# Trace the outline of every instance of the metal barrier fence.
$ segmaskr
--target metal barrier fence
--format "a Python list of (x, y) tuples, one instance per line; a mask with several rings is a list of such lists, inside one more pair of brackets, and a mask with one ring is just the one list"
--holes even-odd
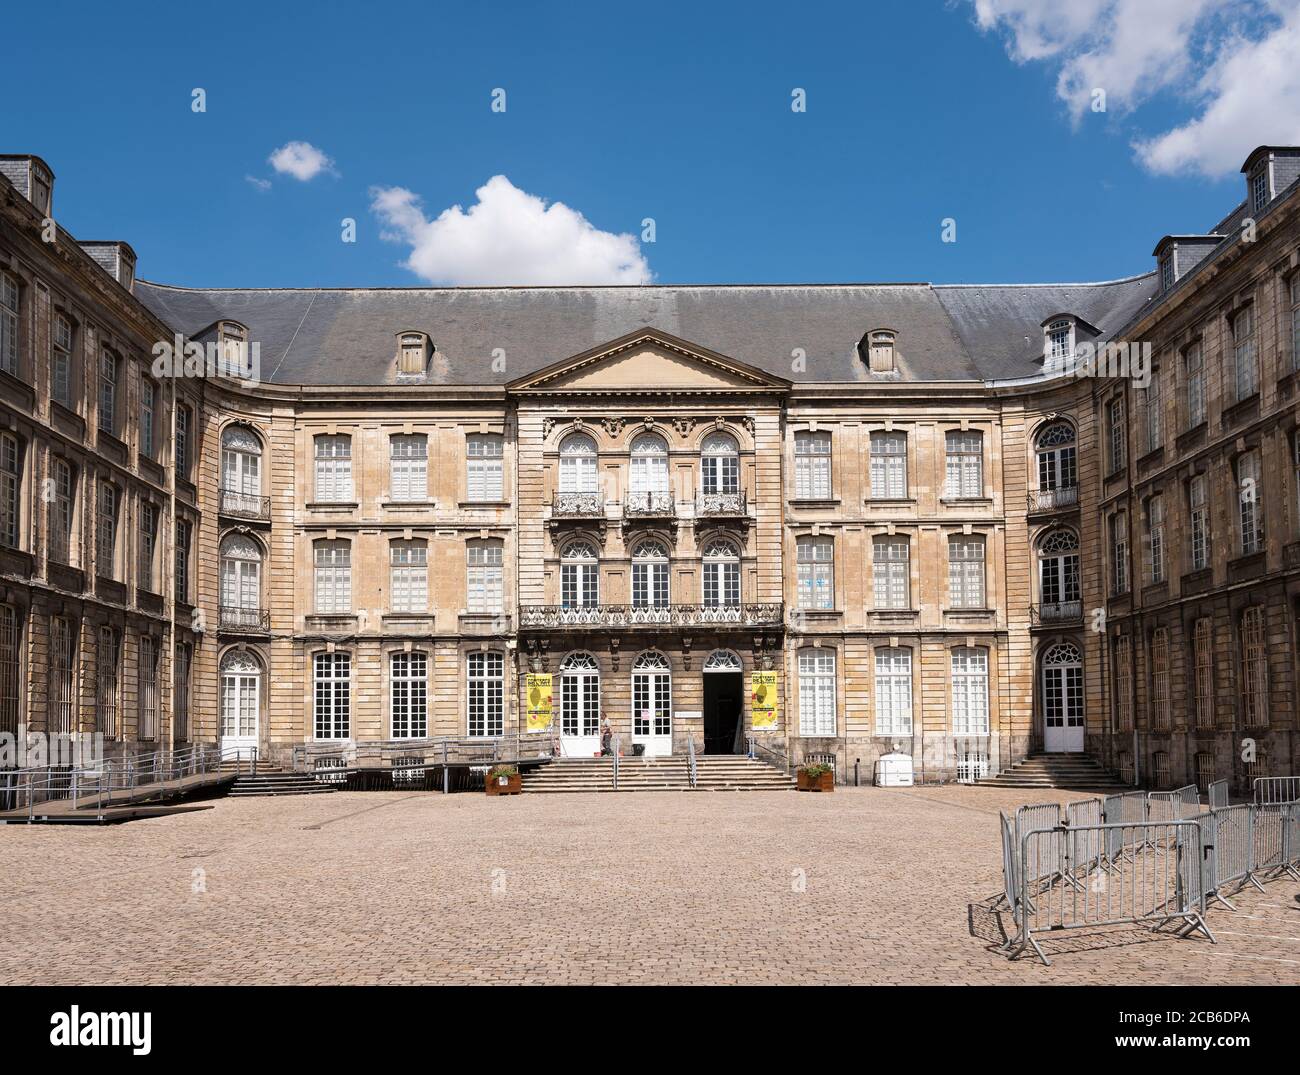
[(1226, 779), (1209, 783), (1207, 790), (1207, 801), (1211, 810), (1225, 808), (1229, 805), (1229, 783)]
[(1261, 777), (1253, 779), (1253, 792), (1255, 805), (1261, 805), (1284, 803), (1292, 803), (1300, 801), (1300, 776), (1284, 776), (1280, 777)]
[(1225, 788), (1210, 787), (1210, 807), (1200, 806), (1193, 786), (1169, 792), (1119, 794), (1061, 805), (1050, 803), (1021, 806), (1012, 818), (999, 813), (1004, 882), (1002, 895), (1016, 928), (1003, 946), (1014, 960), (1029, 949), (1050, 965), (1036, 938), (1043, 933), (1086, 927), (1153, 922), (1156, 930), (1177, 921), (1176, 936), (1187, 937), (1199, 931), (1214, 940), (1204, 920), (1207, 901), (1214, 900), (1235, 911), (1229, 898), (1250, 884), (1264, 892), (1261, 882), (1285, 875), (1300, 881), (1300, 802), (1227, 805)]

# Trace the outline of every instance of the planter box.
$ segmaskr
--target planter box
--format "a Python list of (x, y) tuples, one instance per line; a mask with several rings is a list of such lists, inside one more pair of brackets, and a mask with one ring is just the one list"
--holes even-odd
[(797, 786), (799, 791), (824, 792), (834, 792), (834, 773), (830, 772), (824, 773), (818, 776), (810, 776), (801, 771), (797, 771)]
[(485, 776), (485, 790), (487, 795), (502, 795), (519, 794), (522, 789), (522, 782), (521, 775), (517, 773), (513, 776), (507, 777), (497, 777)]

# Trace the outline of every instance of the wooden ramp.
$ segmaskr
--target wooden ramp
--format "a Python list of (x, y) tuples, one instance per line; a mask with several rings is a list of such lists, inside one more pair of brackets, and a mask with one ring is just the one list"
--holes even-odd
[(78, 795), (76, 799), (58, 798), (6, 810), (0, 810), (0, 824), (22, 824), (40, 822), (102, 822), (127, 820), (131, 817), (151, 816), (203, 807), (160, 806), (170, 800), (178, 800), (204, 790), (228, 788), (237, 778), (238, 773), (214, 771), (194, 774), (130, 788), (98, 791)]

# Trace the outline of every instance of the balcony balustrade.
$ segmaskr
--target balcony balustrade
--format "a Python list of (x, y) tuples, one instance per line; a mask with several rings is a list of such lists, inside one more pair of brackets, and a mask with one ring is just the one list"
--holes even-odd
[(672, 518), (675, 514), (675, 504), (672, 494), (667, 491), (639, 491), (627, 493), (623, 503), (624, 516), (632, 518)]
[(269, 608), (220, 606), (218, 620), (219, 629), (229, 631), (268, 632), (270, 628), (269, 621)]
[(551, 507), (551, 518), (556, 519), (562, 518), (571, 519), (582, 519), (605, 518), (604, 496), (599, 492), (556, 492), (553, 496)]
[(228, 516), (265, 521), (270, 521), (270, 497), (250, 494), (239, 491), (220, 488), (219, 507), (220, 513)]
[(1031, 623), (1036, 626), (1075, 623), (1082, 622), (1082, 601), (1072, 601), (1045, 603), (1032, 605), (1030, 609)]
[(521, 630), (572, 627), (591, 627), (607, 629), (681, 627), (770, 627), (782, 625), (783, 607), (781, 603), (750, 603), (746, 604), (716, 606), (675, 604), (658, 606), (602, 605), (567, 607), (556, 605), (521, 606), (519, 622)]
[(743, 490), (734, 492), (699, 493), (696, 502), (696, 513), (697, 517), (728, 518), (741, 517), (747, 515), (747, 494)]
[(1028, 510), (1032, 512), (1037, 512), (1061, 510), (1075, 507), (1078, 503), (1078, 486), (1069, 486), (1052, 489), (1043, 489), (1031, 491), (1027, 494)]

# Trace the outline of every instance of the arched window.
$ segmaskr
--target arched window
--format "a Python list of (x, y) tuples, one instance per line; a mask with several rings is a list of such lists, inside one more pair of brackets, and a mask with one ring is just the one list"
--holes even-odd
[(705, 547), (703, 569), (703, 602), (706, 607), (713, 608), (738, 606), (740, 602), (740, 569), (739, 556), (735, 546), (728, 540), (715, 540)]
[(642, 433), (633, 440), (631, 447), (631, 460), (630, 489), (631, 493), (665, 493), (669, 490), (668, 447), (662, 436), (652, 433)]
[(597, 552), (593, 545), (586, 541), (574, 541), (566, 545), (561, 555), (561, 603), (564, 608), (591, 608), (599, 604), (599, 568)]
[(672, 697), (671, 692), (671, 674), (669, 662), (663, 654), (648, 650), (637, 657), (632, 669), (633, 721), (633, 742), (647, 742), (647, 754), (671, 754)]
[(585, 744), (566, 743), (566, 751), (592, 753), (590, 749), (598, 745), (600, 730), (600, 676), (598, 663), (590, 653), (576, 652), (567, 656), (560, 666), (560, 699), (561, 733), (565, 740), (586, 739)]
[(1045, 742), (1048, 751), (1083, 750), (1084, 710), (1082, 657), (1078, 646), (1072, 642), (1060, 642), (1052, 645), (1044, 654), (1041, 662)]
[(734, 652), (727, 650), (714, 650), (706, 659), (703, 665), (703, 672), (741, 672), (743, 668), (741, 660)]
[(244, 650), (230, 650), (222, 658), (220, 665), (220, 728), (224, 746), (233, 740), (238, 745), (255, 746), (257, 742), (262, 668), (261, 664), (251, 652)]
[(561, 493), (593, 493), (598, 491), (597, 470), (597, 446), (593, 437), (584, 433), (574, 433), (565, 438), (560, 447), (560, 461), (559, 488)]
[(702, 491), (705, 495), (735, 493), (739, 491), (739, 467), (738, 446), (734, 436), (717, 430), (705, 437), (702, 446)]
[(1068, 490), (1074, 495), (1077, 485), (1077, 462), (1075, 429), (1070, 423), (1061, 421), (1049, 424), (1038, 433), (1035, 442), (1037, 459), (1038, 485), (1039, 492), (1056, 494), (1049, 503), (1043, 503), (1042, 507), (1054, 507), (1066, 501), (1063, 491)]
[(1038, 543), (1041, 618), (1046, 621), (1078, 618), (1081, 613), (1079, 539), (1073, 530), (1057, 529), (1047, 533)]
[(632, 605), (638, 608), (663, 608), (669, 605), (669, 566), (667, 549), (660, 541), (646, 540), (637, 544), (633, 551), (632, 561)]
[(233, 533), (223, 538), (220, 548), (221, 602), (219, 613), (221, 626), (244, 627), (261, 627), (261, 586), (262, 548), (254, 539), (245, 534)]

